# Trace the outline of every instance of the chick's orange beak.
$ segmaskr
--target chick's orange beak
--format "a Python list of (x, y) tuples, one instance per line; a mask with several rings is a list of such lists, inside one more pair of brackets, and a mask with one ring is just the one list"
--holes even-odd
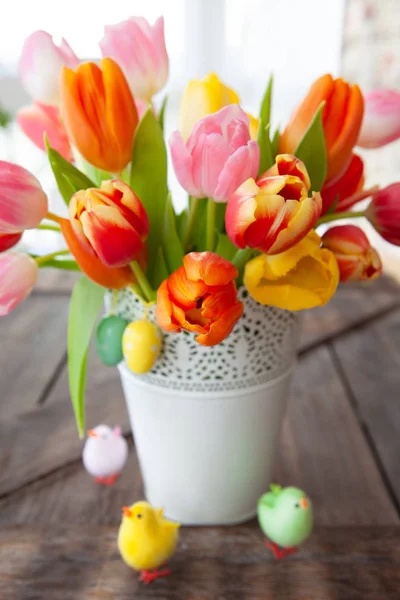
[(87, 435), (90, 437), (97, 438), (98, 436), (98, 435), (95, 431), (94, 429), (90, 429), (89, 431), (88, 429)]
[(306, 498), (302, 498), (300, 501), (300, 507), (303, 509), (307, 509), (309, 506), (309, 502)]
[(129, 507), (125, 506), (123, 507), (122, 508), (122, 513), (124, 517), (132, 517), (132, 513)]

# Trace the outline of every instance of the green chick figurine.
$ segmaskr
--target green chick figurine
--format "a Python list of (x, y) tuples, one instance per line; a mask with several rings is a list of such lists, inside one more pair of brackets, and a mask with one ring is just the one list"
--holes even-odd
[(308, 538), (312, 530), (313, 518), (311, 501), (303, 491), (294, 487), (283, 488), (279, 485), (271, 484), (270, 491), (262, 496), (258, 501), (257, 512), (260, 527), (268, 539), (265, 543), (273, 553), (276, 559), (282, 559), (297, 551), (297, 547)]

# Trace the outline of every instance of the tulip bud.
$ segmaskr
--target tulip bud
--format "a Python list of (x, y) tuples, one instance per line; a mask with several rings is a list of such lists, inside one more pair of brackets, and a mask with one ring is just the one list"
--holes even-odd
[(72, 161), (73, 157), (68, 137), (65, 129), (61, 121), (59, 109), (55, 106), (46, 105), (35, 102), (32, 106), (28, 106), (19, 110), (16, 118), (17, 122), (26, 136), (41, 150), (46, 151), (44, 140), (44, 134), (48, 138), (50, 146), (62, 155), (67, 161)]
[(117, 24), (105, 27), (105, 33), (99, 44), (104, 57), (109, 57), (115, 60), (121, 68), (126, 78), (133, 95), (138, 98), (149, 102), (154, 94), (160, 91), (164, 86), (168, 77), (168, 56), (165, 44), (164, 27), (164, 20), (161, 16), (152, 27), (143, 17), (132, 17)]
[(0, 254), (0, 316), (4, 316), (8, 314), (21, 302), (29, 295), (37, 279), (38, 271), (38, 267), (36, 263), (32, 258), (25, 254), (17, 253)]
[(386, 145), (400, 137), (400, 92), (394, 90), (384, 89), (371, 91), (365, 95), (365, 112), (361, 130), (357, 145), (364, 148), (377, 148)]
[(4, 161), (0, 161), (0, 233), (19, 233), (26, 229), (36, 228), (47, 214), (48, 208), (47, 197), (42, 188), (38, 180), (28, 171), (18, 165)]
[(323, 235), (322, 240), (323, 247), (328, 249), (334, 253), (337, 261), (340, 273), (340, 281), (344, 282), (371, 279), (375, 279), (381, 276), (382, 272), (382, 264), (378, 253), (370, 244), (368, 239), (364, 232), (358, 227), (353, 225), (342, 225), (332, 227)]
[(72, 142), (85, 159), (92, 165), (111, 173), (119, 173), (125, 168), (131, 158), (134, 136), (138, 120), (136, 106), (127, 82), (119, 66), (110, 58), (101, 59), (101, 68), (92, 62), (81, 64), (75, 71), (64, 67), (61, 74), (61, 111), (68, 134)]
[(372, 200), (366, 211), (366, 216), (373, 226), (384, 239), (390, 243), (395, 245), (400, 246), (400, 181), (378, 191), (373, 195)]
[(177, 131), (172, 134), (170, 141), (171, 156), (175, 172), (182, 187), (191, 195), (197, 198), (209, 197), (218, 202), (227, 202), (232, 194), (246, 179), (257, 176), (259, 165), (259, 148), (257, 142), (250, 139), (249, 126), (249, 118), (238, 105), (230, 105), (213, 114), (203, 118), (196, 126), (185, 145), (180, 133)]
[(25, 89), (33, 99), (44, 104), (55, 105), (59, 104), (60, 98), (59, 81), (61, 69), (65, 65), (71, 68), (75, 68), (79, 64), (79, 60), (70, 47), (63, 38), (60, 47), (54, 43), (51, 35), (44, 31), (35, 31), (25, 40), (19, 65), (21, 81)]
[(72, 196), (69, 206), (70, 221), (75, 234), (84, 249), (98, 258), (108, 267), (123, 267), (137, 258), (143, 247), (144, 241), (147, 236), (149, 227), (148, 218), (145, 210), (139, 199), (128, 185), (119, 180), (102, 181), (100, 189), (93, 188), (79, 191)]

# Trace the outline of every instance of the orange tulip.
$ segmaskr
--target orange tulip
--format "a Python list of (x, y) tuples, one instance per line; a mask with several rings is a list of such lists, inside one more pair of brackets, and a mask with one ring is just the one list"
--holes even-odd
[(362, 94), (357, 84), (352, 86), (342, 79), (333, 79), (331, 75), (326, 74), (315, 81), (305, 98), (294, 112), (280, 139), (279, 149), (280, 153), (294, 153), (298, 145), (308, 128), (320, 104), (325, 101), (322, 117), (327, 153), (327, 182), (337, 177), (344, 171), (350, 162), (352, 150), (356, 143), (360, 132), (364, 109), (364, 102)]
[(186, 255), (183, 260), (183, 265), (161, 284), (157, 294), (156, 317), (159, 326), (167, 332), (178, 333), (183, 329), (197, 334), (196, 340), (200, 345), (211, 346), (219, 344), (230, 334), (243, 312), (243, 303), (238, 300), (236, 286), (234, 280), (238, 275), (237, 270), (232, 263), (212, 252), (193, 252)]
[(138, 122), (137, 110), (128, 84), (119, 66), (111, 58), (106, 58), (100, 61), (102, 69), (92, 62), (80, 64), (75, 71), (64, 66), (61, 78), (61, 88), (62, 114), (67, 131), (73, 143), (88, 162), (97, 167), (111, 173), (119, 173), (130, 161), (135, 130)]
[(79, 191), (72, 196), (69, 206), (69, 215), (73, 229), (82, 246), (90, 253), (94, 254), (108, 267), (122, 267), (135, 260), (142, 249), (149, 227), (148, 217), (142, 204), (131, 188), (125, 183), (119, 180), (102, 181), (101, 189), (91, 188)]
[(90, 279), (101, 286), (112, 289), (121, 289), (136, 282), (130, 266), (116, 268), (111, 268), (106, 266), (95, 255), (84, 248), (78, 239), (69, 220), (61, 218), (59, 222), (63, 236), (71, 253), (75, 258), (82, 271)]

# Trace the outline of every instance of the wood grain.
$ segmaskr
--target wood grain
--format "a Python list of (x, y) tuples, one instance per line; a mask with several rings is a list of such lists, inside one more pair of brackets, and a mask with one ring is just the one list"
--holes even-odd
[(11, 315), (0, 319), (0, 338), (1, 342), (0, 363), (0, 379), (1, 383), (0, 394), (0, 418), (3, 423), (24, 413), (35, 410), (43, 392), (65, 356), (68, 306), (68, 300), (64, 298), (43, 298), (31, 297), (17, 307)]
[[(285, 422), (281, 447), (282, 453), (276, 476), (277, 481), (285, 485), (296, 485), (306, 490), (313, 500), (316, 523), (320, 525), (348, 525), (355, 524), (378, 525), (396, 524), (398, 519), (351, 408), (327, 350), (323, 348), (309, 354), (301, 359), (295, 374), (288, 414)], [(63, 395), (55, 388), (53, 398), (46, 410), (56, 409), (51, 418), (44, 412), (37, 424), (32, 424), (31, 438), (27, 440), (20, 434), (12, 454), (13, 465), (18, 465), (13, 473), (6, 467), (7, 478), (5, 482), (12, 490), (17, 481), (21, 485), (41, 475), (42, 479), (0, 500), (0, 523), (117, 523), (120, 517), (121, 506), (144, 497), (134, 451), (116, 486), (110, 489), (97, 486), (85, 472), (80, 462), (81, 444), (77, 441), (73, 423), (67, 427), (65, 412), (69, 406), (66, 397), (61, 405), (55, 400)], [(105, 410), (110, 404), (105, 381), (96, 387), (96, 402), (90, 410)], [(39, 432), (49, 423), (55, 423), (55, 430), (45, 436)], [(68, 459), (78, 461), (69, 467), (51, 474), (52, 470), (64, 465)], [(125, 407), (121, 403), (121, 419), (125, 414)], [(21, 428), (17, 427), (11, 435), (17, 436)], [(109, 420), (115, 414), (110, 409)], [(61, 415), (59, 425), (54, 422)], [(97, 376), (103, 371), (99, 368)]]
[[(79, 440), (69, 394), (66, 369), (64, 369), (61, 377), (51, 391), (45, 404), (6, 421), (0, 421), (0, 495), (7, 494), (36, 479), (79, 458), (84, 444)], [(93, 348), (90, 355), (86, 399), (86, 421), (88, 427), (93, 427), (102, 422), (109, 424), (120, 424), (124, 431), (129, 431), (129, 419), (116, 369), (102, 365)]]
[(334, 343), (335, 351), (353, 398), (356, 410), (370, 435), (400, 505), (400, 309), (364, 328), (355, 334), (350, 334)]
[(300, 352), (304, 352), (345, 332), (379, 316), (384, 313), (400, 306), (399, 284), (386, 276), (377, 281), (362, 283), (347, 284), (339, 287), (334, 297), (327, 305), (301, 313), (302, 323), (302, 333), (300, 345)]
[(400, 586), (400, 528), (361, 528), (317, 529), (296, 555), (281, 562), (276, 562), (264, 545), (262, 535), (256, 523), (250, 525), (225, 528), (184, 528), (181, 533), (181, 541), (177, 552), (171, 561), (172, 575), (148, 586), (138, 583), (136, 574), (123, 564), (119, 557), (116, 545), (117, 527), (71, 526), (49, 528), (35, 527), (4, 528), (0, 533), (0, 597), (10, 600), (107, 600), (158, 599), (213, 600), (217, 599), (264, 600), (397, 600)]

